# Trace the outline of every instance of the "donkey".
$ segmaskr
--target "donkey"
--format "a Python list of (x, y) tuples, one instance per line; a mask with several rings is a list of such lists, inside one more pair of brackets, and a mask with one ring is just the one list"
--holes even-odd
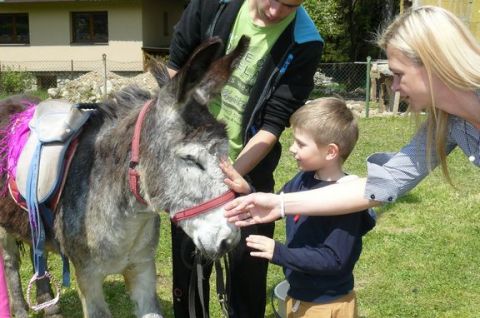
[[(95, 114), (90, 117), (79, 137), (76, 154), (72, 161), (55, 217), (53, 230), (46, 232), (46, 244), (48, 248), (65, 254), (74, 265), (84, 317), (112, 317), (101, 289), (106, 275), (119, 273), (124, 276), (127, 290), (134, 304), (136, 317), (162, 317), (155, 289), (156, 273), (154, 256), (159, 236), (159, 212), (166, 211), (190, 237), (203, 255), (211, 259), (217, 259), (235, 246), (240, 238), (240, 230), (225, 220), (221, 206), (214, 205), (203, 213), (189, 218), (190, 210), (185, 210), (216, 198), (228, 190), (223, 181), (224, 177), (219, 165), (219, 159), (227, 156), (228, 140), (224, 124), (217, 122), (205, 106), (222, 88), (248, 45), (249, 40), (242, 37), (236, 49), (226, 56), (218, 58), (223, 45), (220, 39), (212, 38), (201, 45), (173, 79), (169, 80), (165, 66), (155, 64), (151, 70), (159, 85), (159, 94), (152, 101), (149, 93), (137, 87), (130, 87), (121, 91), (112, 99), (99, 105)], [(8, 232), (25, 241), (30, 241), (27, 215), (17, 207), (9, 196), (0, 198), (0, 223)], [(132, 138), (137, 118), (145, 107), (149, 104), (141, 130), (137, 165), (139, 194), (133, 194), (128, 184)], [(1, 126), (13, 108), (0, 106)], [(18, 105), (16, 111), (22, 111), (22, 106)]]

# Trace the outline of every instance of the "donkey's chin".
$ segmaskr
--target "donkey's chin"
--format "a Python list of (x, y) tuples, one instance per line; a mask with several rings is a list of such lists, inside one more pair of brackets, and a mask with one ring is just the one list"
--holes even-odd
[(203, 240), (199, 240), (199, 241), (195, 243), (202, 255), (206, 258), (214, 261), (222, 257), (234, 248), (238, 243), (240, 239), (240, 234), (233, 239), (226, 239), (221, 241), (219, 245), (212, 246), (212, 244), (205, 244)]
[(209, 259), (215, 260), (220, 258), (230, 251), (239, 243), (240, 239), (240, 232), (237, 228), (233, 228), (231, 232), (226, 236), (221, 233), (217, 233), (216, 235), (207, 234), (198, 232), (193, 234), (192, 238), (196, 246), (203, 256)]

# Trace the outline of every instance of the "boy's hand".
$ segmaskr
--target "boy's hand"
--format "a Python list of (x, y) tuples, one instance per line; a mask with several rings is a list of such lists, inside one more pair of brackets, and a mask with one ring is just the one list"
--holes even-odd
[(248, 183), (235, 169), (230, 163), (227, 159), (221, 159), (219, 165), (226, 177), (223, 182), (231, 189), (237, 193), (243, 194), (247, 194), (251, 193), (251, 189)]
[(275, 244), (274, 240), (265, 236), (255, 235), (249, 235), (246, 239), (246, 245), (251, 248), (258, 250), (259, 251), (254, 251), (250, 252), (250, 255), (256, 257), (264, 258), (268, 260), (272, 260)]

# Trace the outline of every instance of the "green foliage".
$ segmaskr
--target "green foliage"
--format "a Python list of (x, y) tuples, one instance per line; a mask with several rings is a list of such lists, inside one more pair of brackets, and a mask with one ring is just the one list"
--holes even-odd
[(30, 92), (29, 92), (30, 94), (39, 98), (42, 100), (48, 99), (49, 97), (47, 90), (38, 90)]
[(398, 11), (398, 4), (399, 0), (391, 0), (387, 1), (383, 0), (359, 0), (355, 1), (345, 0), (306, 0), (303, 5), (311, 17), (325, 41), (325, 46), (322, 61), (326, 62), (364, 61), (369, 54), (375, 58), (380, 57), (380, 51), (376, 46), (374, 42), (375, 34), (380, 25), (384, 23), (385, 15), (393, 13), (392, 10)]
[(30, 72), (24, 71), (19, 70), (12, 67), (4, 67), (0, 72), (0, 91), (6, 93), (20, 93), (30, 89), (34, 80), (34, 76)]
[(302, 4), (311, 17), (317, 27), (325, 42), (324, 52), (322, 56), (322, 61), (326, 62), (333, 61), (349, 61), (348, 52), (344, 44), (342, 44), (344, 36), (346, 30), (346, 26), (343, 18), (343, 14), (340, 6), (338, 0), (327, 0), (323, 1), (313, 0), (307, 0)]
[(346, 86), (345, 84), (341, 83), (332, 82), (332, 83), (325, 84), (322, 88), (323, 91), (325, 95), (336, 95), (334, 94), (340, 95), (344, 94), (347, 91)]
[(346, 85), (341, 83), (332, 82), (332, 83), (323, 84), (323, 85), (314, 88), (310, 95), (309, 99), (315, 99), (315, 98), (332, 96), (336, 95), (341, 96), (345, 94), (347, 92)]

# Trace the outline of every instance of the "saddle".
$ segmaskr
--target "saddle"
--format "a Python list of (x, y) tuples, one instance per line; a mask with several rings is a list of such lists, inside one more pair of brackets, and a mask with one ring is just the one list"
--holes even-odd
[[(35, 272), (29, 283), (27, 290), (27, 303), (33, 310), (37, 311), (52, 305), (58, 301), (60, 288), (56, 286), (57, 293), (55, 298), (42, 304), (32, 305), (30, 301), (30, 291), (33, 282), (44, 277), (51, 277), (47, 270), (45, 254), (45, 228), (53, 228), (54, 212), (61, 193), (70, 162), (76, 149), (76, 137), (92, 112), (91, 104), (73, 104), (62, 100), (48, 100), (38, 104), (29, 123), (30, 134), (21, 152), (16, 165), (16, 176), (9, 176), (8, 185), (12, 196), (16, 203), (28, 212), (32, 237), (33, 257)], [(70, 286), (70, 275), (68, 259), (61, 253), (63, 264), (63, 286)]]
[[(63, 182), (69, 157), (74, 153), (76, 143), (71, 141), (78, 135), (81, 128), (91, 114), (91, 109), (82, 109), (79, 104), (73, 105), (65, 100), (48, 100), (42, 102), (37, 105), (33, 116), (29, 124), (30, 134), (20, 155), (17, 164), (15, 181), (9, 183), (10, 190), (15, 200), (20, 204), (23, 198), (27, 198), (29, 173), (32, 169), (32, 165), (38, 165), (36, 168), (37, 179), (35, 192), (39, 204), (44, 203), (53, 197)], [(18, 191), (17, 195), (14, 194)]]

